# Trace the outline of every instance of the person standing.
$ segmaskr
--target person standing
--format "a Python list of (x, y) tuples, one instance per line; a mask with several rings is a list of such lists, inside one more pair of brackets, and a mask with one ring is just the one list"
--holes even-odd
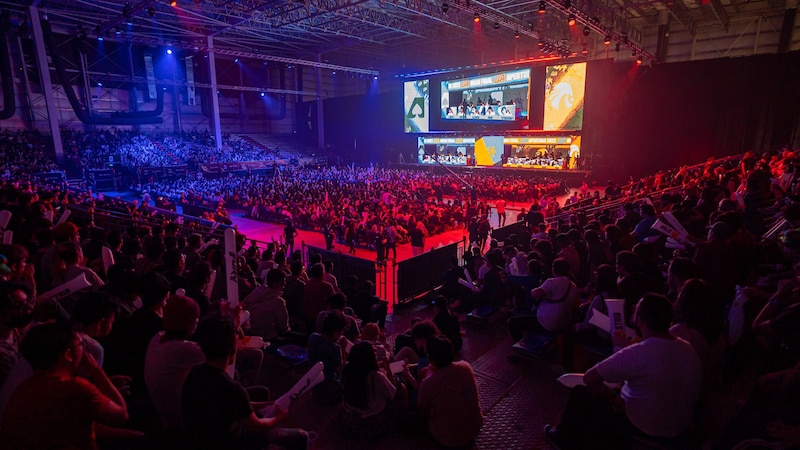
[(294, 240), (298, 233), (296, 229), (291, 221), (287, 221), (287, 224), (284, 229), (284, 239), (285, 245), (289, 254), (293, 253), (294, 247)]
[(501, 227), (505, 226), (506, 220), (506, 209), (507, 203), (503, 197), (496, 202), (495, 206), (497, 211), (498, 219), (498, 226)]
[(420, 255), (424, 252), (424, 248), (425, 232), (420, 223), (418, 223), (409, 233), (411, 240), (412, 252), (412, 256), (416, 256)]

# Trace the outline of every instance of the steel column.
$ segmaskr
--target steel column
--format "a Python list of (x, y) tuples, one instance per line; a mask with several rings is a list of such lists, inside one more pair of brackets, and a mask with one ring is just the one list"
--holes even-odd
[[(326, 148), (325, 141), (324, 116), (324, 112), (322, 96), (322, 67), (315, 67), (315, 78), (317, 118), (317, 130), (318, 148), (324, 152)], [(322, 62), (322, 55), (317, 53), (317, 62)], [(323, 154), (327, 156), (327, 152)]]
[(32, 25), (36, 54), (43, 94), (45, 100), (49, 125), (52, 136), (56, 160), (60, 163), (64, 163), (63, 146), (60, 133), (59, 122), (54, 98), (50, 72), (40, 19), (37, 6), (29, 6), (29, 15)]
[[(217, 80), (215, 60), (215, 55), (213, 51), (209, 51), (208, 56), (209, 70), (211, 87), (209, 95), (211, 96), (212, 112), (211, 120), (214, 131), (216, 149), (219, 151), (222, 149), (222, 138), (219, 107), (219, 101), (217, 91)], [(207, 39), (209, 49), (213, 49), (213, 37), (209, 36)]]

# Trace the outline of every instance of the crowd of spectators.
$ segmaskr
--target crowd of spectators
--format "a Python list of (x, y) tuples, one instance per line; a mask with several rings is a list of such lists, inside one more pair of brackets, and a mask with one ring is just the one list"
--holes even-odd
[(276, 159), (276, 150), (266, 149), (255, 143), (228, 135), (223, 137), (223, 151), (216, 151), (213, 137), (206, 131), (183, 132), (180, 136), (159, 134), (145, 135), (130, 130), (110, 129), (88, 132), (69, 130), (62, 130), (62, 140), (65, 152), (65, 159), (76, 167), (87, 169), (103, 169), (108, 167), (109, 163), (121, 165), (133, 169), (144, 167), (159, 167), (179, 165), (189, 165), (195, 171), (200, 164), (234, 162), (261, 161)]
[[(798, 158), (787, 148), (660, 173), (620, 188), (609, 184), (604, 198), (591, 198), (560, 215), (558, 208), (544, 216), (541, 189), (517, 234), (464, 254), (464, 264), (477, 284), (474, 292), (458, 281), (464, 269), (457, 260), (446, 274), (434, 321), (423, 321), (395, 337), (393, 350), (381, 335), (387, 304), (375, 296), (373, 284), (349, 277), (338, 281), (331, 264), (316, 256), (308, 262), (276, 242), (263, 248), (240, 237), (235, 252), (236, 268), (226, 268), (224, 248), (210, 239), (213, 230), (156, 213), (142, 205), (67, 191), (13, 177), (0, 183), (0, 210), (11, 211), (12, 242), (0, 248), (0, 448), (115, 447), (120, 445), (213, 448), (278, 445), (288, 448), (306, 448), (307, 432), (277, 427), (288, 412), (279, 408), (261, 418), (252, 407), (257, 390), (243, 388), (259, 380), (263, 351), (247, 344), (257, 337), (277, 344), (305, 335), (309, 360), (324, 364), (325, 382), (314, 388), (314, 400), (342, 405), (335, 422), (341, 431), (369, 439), (393, 430), (409, 411), (438, 443), (452, 447), (468, 446), (483, 426), (474, 372), (456, 353), (461, 334), (449, 308), (514, 308), (506, 326), (523, 348), (537, 337), (562, 336), (562, 362), (568, 370), (586, 370), (581, 386), (573, 389), (559, 423), (543, 432), (561, 448), (629, 448), (635, 439), (663, 447), (712, 446), (727, 449), (750, 439), (780, 449), (800, 446), (800, 421), (796, 406), (800, 393), (800, 230)], [(317, 226), (348, 224), (345, 234), (355, 232), (360, 222), (435, 232), (438, 226), (462, 226), (479, 204), (454, 178), (422, 172), (379, 169), (295, 169), (269, 181), (255, 177), (222, 179), (208, 192), (199, 179), (186, 181), (194, 200), (240, 205), (256, 216), (268, 211), (308, 226), (328, 213)], [(522, 180), (498, 180), (499, 190), (475, 175), (467, 180), (498, 199), (525, 187)], [(235, 269), (242, 307), (250, 312), (251, 327), (225, 297), (228, 269)], [(615, 299), (623, 301), (620, 315), (605, 330), (594, 326), (601, 314), (614, 315)], [(73, 279), (86, 280), (78, 292), (64, 292)], [(579, 348), (603, 354), (596, 365)], [(668, 236), (655, 230), (661, 223), (676, 230)], [(67, 222), (56, 224), (67, 207), (74, 211)]]
[[(800, 422), (794, 402), (800, 392), (800, 337), (797, 326), (800, 315), (800, 233), (800, 179), (796, 176), (797, 156), (789, 149), (758, 155), (750, 151), (740, 158), (725, 158), (661, 173), (619, 188), (611, 186), (609, 198), (595, 199), (546, 221), (535, 203), (524, 217), (526, 229), (500, 242), (492, 242), (488, 252), (466, 254), (466, 264), (479, 288), (474, 294), (457, 283), (460, 267), (445, 279), (444, 293), (463, 308), (513, 306), (507, 325), (518, 346), (536, 353), (544, 337), (562, 336), (561, 360), (568, 371), (587, 371), (571, 394), (559, 423), (545, 428), (545, 436), (562, 449), (629, 448), (636, 439), (667, 448), (710, 445), (724, 449), (752, 439), (781, 448), (795, 448), (800, 442)], [(594, 366), (586, 356), (588, 350), (604, 359)], [(615, 317), (612, 299), (621, 299), (619, 322)], [(596, 325), (602, 316), (613, 317), (606, 326)], [(665, 234), (655, 230), (660, 224), (668, 226)]]
[(206, 179), (196, 176), (175, 180), (166, 180), (142, 187), (150, 193), (175, 199), (178, 203), (204, 206), (208, 208), (243, 209), (248, 217), (277, 222), (292, 221), (296, 227), (329, 233), (348, 243), (352, 234), (354, 241), (371, 247), (375, 239), (387, 234), (387, 229), (392, 226), (399, 242), (407, 241), (415, 227), (424, 230), (424, 235), (433, 235), (457, 228), (466, 228), (471, 219), (488, 215), (488, 200), (501, 198), (535, 200), (546, 207), (546, 214), (557, 214), (559, 206), (556, 196), (563, 191), (563, 183), (549, 178), (474, 174), (461, 177), (433, 174), (427, 171), (350, 167), (306, 168), (302, 167), (286, 167), (271, 175), (230, 176), (218, 179)]
[(0, 129), (0, 174), (6, 179), (39, 172), (50, 172), (58, 168), (52, 157), (52, 150), (48, 145), (48, 140), (37, 132), (19, 131), (12, 131), (5, 129)]

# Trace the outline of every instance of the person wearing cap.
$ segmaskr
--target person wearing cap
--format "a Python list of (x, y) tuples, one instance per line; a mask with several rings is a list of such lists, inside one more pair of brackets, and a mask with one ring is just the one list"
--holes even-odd
[(163, 426), (166, 430), (175, 431), (181, 428), (183, 424), (181, 401), (181, 389), (190, 369), (205, 361), (202, 351), (196, 343), (187, 340), (194, 332), (197, 325), (200, 310), (196, 302), (191, 298), (180, 295), (173, 295), (167, 299), (163, 312), (163, 320), (164, 330), (157, 333), (149, 342), (145, 359), (144, 378), (148, 393)]

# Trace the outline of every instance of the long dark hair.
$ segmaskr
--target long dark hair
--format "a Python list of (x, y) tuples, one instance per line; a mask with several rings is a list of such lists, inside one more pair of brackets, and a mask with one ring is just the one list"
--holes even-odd
[(342, 378), (343, 397), (344, 401), (353, 406), (364, 409), (368, 407), (368, 390), (375, 388), (368, 383), (369, 374), (378, 370), (378, 366), (374, 347), (369, 341), (363, 341), (354, 345), (350, 351), (348, 361), (343, 369)]

